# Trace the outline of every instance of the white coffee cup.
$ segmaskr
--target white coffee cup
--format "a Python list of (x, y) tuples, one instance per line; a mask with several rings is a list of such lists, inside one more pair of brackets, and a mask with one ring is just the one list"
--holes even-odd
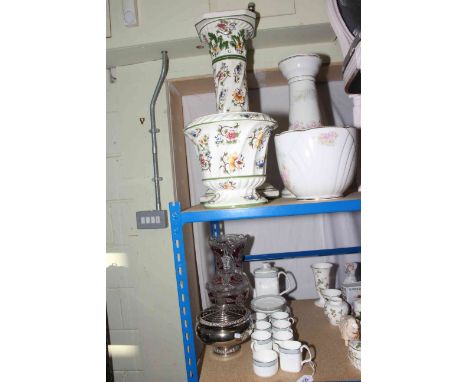
[(272, 328), (272, 324), (270, 322), (264, 321), (257, 321), (255, 324), (255, 330), (266, 330), (271, 332)]
[(251, 335), (251, 347), (252, 351), (268, 350), (272, 350), (273, 346), (273, 343), (272, 336), (271, 332), (263, 330), (255, 330)]
[(257, 376), (264, 377), (270, 377), (276, 374), (279, 368), (278, 363), (278, 355), (276, 351), (270, 350), (261, 350), (253, 352), (253, 368), (254, 372)]
[[(282, 341), (278, 343), (278, 351), (280, 359), (280, 366), (282, 371), (297, 373), (301, 371), (303, 363), (312, 362), (312, 355), (310, 350), (308, 346), (298, 341), (292, 341)], [(309, 353), (309, 357), (303, 360), (302, 357), (302, 351), (305, 349)]]
[(279, 351), (278, 350), (278, 343), (284, 341), (293, 340), (293, 333), (289, 331), (280, 331), (273, 333), (273, 350)]
[(280, 331), (290, 331), (292, 334), (291, 322), (288, 320), (275, 320), (273, 324), (272, 322), (272, 329), (273, 333)]
[(268, 315), (266, 313), (260, 312), (256, 312), (251, 315), (252, 319), (254, 322), (263, 321), (268, 321)]
[(291, 317), (290, 316), (288, 312), (280, 311), (279, 312), (275, 312), (270, 315), (270, 321), (272, 324), (276, 321), (283, 320), (287, 320), (291, 322), (292, 324), (296, 322), (295, 318)]

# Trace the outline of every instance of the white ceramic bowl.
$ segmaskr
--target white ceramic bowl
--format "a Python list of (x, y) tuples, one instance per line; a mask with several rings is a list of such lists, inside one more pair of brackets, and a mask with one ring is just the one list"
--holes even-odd
[(275, 136), (275, 142), (277, 158), (280, 174), (285, 185), (298, 199), (323, 199), (339, 197), (346, 191), (353, 181), (356, 171), (357, 138), (356, 140), (356, 128), (333, 127), (324, 127), (304, 130), (290, 130)]

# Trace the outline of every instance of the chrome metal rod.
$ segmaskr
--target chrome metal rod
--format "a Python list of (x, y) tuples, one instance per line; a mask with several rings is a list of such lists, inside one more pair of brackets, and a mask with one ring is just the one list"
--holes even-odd
[(155, 192), (156, 210), (161, 210), (160, 186), (159, 185), (160, 180), (159, 173), (158, 165), (157, 148), (157, 139), (156, 134), (157, 134), (155, 114), (155, 104), (163, 84), (167, 75), (169, 59), (168, 58), (167, 51), (162, 51), (162, 64), (161, 73), (157, 84), (152, 97), (150, 107), (151, 131), (152, 141), (153, 165), (154, 176)]

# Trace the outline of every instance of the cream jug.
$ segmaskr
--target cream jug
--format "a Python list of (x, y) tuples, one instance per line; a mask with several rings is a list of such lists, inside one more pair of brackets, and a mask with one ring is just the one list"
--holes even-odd
[[(257, 297), (265, 295), (282, 295), (291, 292), (293, 288), (290, 276), (274, 267), (272, 267), (270, 263), (262, 263), (262, 267), (258, 268), (254, 270), (255, 285), (254, 296)], [(284, 275), (286, 282), (286, 289), (280, 293), (279, 288), (279, 279), (280, 275)]]

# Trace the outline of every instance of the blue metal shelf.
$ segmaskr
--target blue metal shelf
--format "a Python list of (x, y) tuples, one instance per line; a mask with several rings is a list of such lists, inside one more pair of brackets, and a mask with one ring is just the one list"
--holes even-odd
[[(182, 212), (180, 202), (169, 202), (171, 229), (180, 313), (180, 317), (182, 330), (188, 382), (198, 382), (198, 377), (197, 363), (194, 342), (194, 334), (190, 304), (190, 300), (183, 234), (183, 228), (184, 224), (204, 222), (210, 222), (212, 235), (217, 236), (221, 231), (221, 222), (228, 220), (255, 219), (345, 212), (361, 211), (360, 193), (355, 193), (343, 198), (323, 201), (300, 201), (293, 199), (276, 199), (267, 204), (255, 207), (227, 209), (207, 209), (202, 206), (195, 206)], [(324, 256), (356, 253), (360, 253), (361, 247), (348, 247), (295, 252), (291, 252), (244, 256), (246, 261), (268, 260), (313, 256)]]

